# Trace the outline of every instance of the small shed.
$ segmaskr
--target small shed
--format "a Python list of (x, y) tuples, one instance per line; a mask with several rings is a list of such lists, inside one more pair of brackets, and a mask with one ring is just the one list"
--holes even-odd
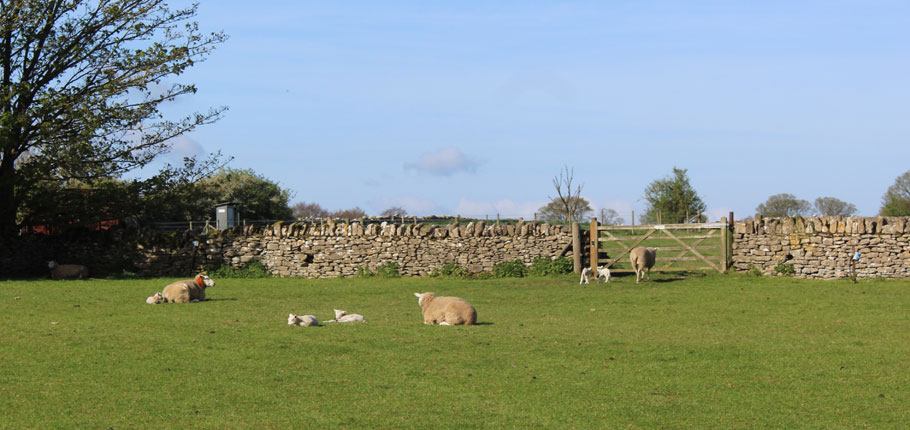
[(222, 203), (215, 206), (216, 212), (216, 228), (219, 230), (224, 230), (238, 226), (240, 222), (238, 206), (236, 203), (228, 202)]

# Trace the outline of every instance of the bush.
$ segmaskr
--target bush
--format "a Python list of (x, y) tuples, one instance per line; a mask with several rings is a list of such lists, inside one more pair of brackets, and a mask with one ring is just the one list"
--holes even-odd
[(383, 278), (396, 278), (401, 276), (399, 272), (400, 267), (397, 263), (393, 262), (387, 262), (382, 264), (376, 268), (376, 276)]
[(793, 264), (787, 263), (782, 263), (776, 266), (775, 266), (774, 270), (778, 273), (784, 276), (791, 276), (795, 274), (795, 269)]
[(429, 276), (434, 277), (463, 278), (468, 276), (467, 270), (456, 263), (447, 263), (442, 266), (434, 270)]
[(748, 273), (750, 276), (761, 277), (762, 275), (761, 269), (755, 266), (750, 264), (748, 267)]
[(209, 272), (209, 276), (213, 278), (269, 278), (271, 275), (264, 265), (259, 260), (252, 260), (240, 268), (236, 268), (229, 265), (223, 265)]
[(521, 261), (516, 259), (516, 260), (507, 261), (496, 264), (493, 268), (493, 275), (498, 278), (511, 277), (525, 277), (528, 273), (528, 269)]
[(533, 276), (543, 276), (562, 275), (570, 273), (574, 270), (574, 264), (571, 258), (561, 257), (554, 259), (542, 256), (534, 259), (529, 270), (530, 274)]

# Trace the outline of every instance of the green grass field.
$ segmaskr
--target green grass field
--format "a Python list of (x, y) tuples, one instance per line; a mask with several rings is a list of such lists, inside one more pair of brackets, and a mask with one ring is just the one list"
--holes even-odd
[[(579, 286), (576, 277), (473, 280), (421, 279), (417, 278), (312, 280), (293, 279), (221, 280), (209, 292), (209, 302), (147, 306), (143, 300), (171, 280), (0, 281), (0, 428), (213, 428), (339, 428), (343, 429), (512, 428), (908, 428), (910, 416), (910, 281), (816, 281), (724, 275), (654, 275), (654, 282), (638, 284), (628, 275), (610, 283)], [(468, 327), (424, 326), (413, 291), (462, 296), (477, 307), (480, 325)], [(305, 328), (286, 325), (287, 313), (312, 313), (322, 320), (331, 319), (333, 307), (366, 315), (367, 323)]]

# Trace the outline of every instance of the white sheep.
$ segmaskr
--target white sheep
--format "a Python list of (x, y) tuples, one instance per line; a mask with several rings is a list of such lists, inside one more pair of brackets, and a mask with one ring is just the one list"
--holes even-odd
[(61, 265), (54, 261), (49, 261), (48, 265), (52, 279), (62, 279), (75, 278), (82, 279), (88, 277), (88, 270), (86, 266), (73, 264), (67, 264)]
[(163, 296), (161, 292), (157, 292), (152, 296), (148, 297), (146, 301), (147, 304), (158, 304), (162, 302), (163, 300)]
[(200, 301), (205, 299), (205, 289), (214, 286), (215, 282), (206, 275), (199, 274), (193, 280), (183, 280), (172, 283), (165, 287), (162, 293), (164, 302), (179, 303), (184, 303)]
[(318, 319), (312, 315), (301, 315), (289, 314), (288, 321), (288, 325), (307, 326), (320, 326)]
[[(602, 279), (604, 279), (604, 282), (608, 282), (611, 278), (611, 274), (609, 268), (602, 266), (597, 266), (597, 274), (596, 281), (598, 282)], [(593, 272), (590, 267), (586, 267), (582, 269), (581, 277), (579, 284), (589, 284), (589, 275)]]
[(643, 279), (645, 270), (647, 270), (647, 277), (650, 282), (650, 269), (655, 265), (657, 248), (635, 247), (630, 253), (630, 259), (632, 267), (636, 274), (636, 283)]
[(359, 314), (349, 314), (345, 311), (336, 309), (334, 309), (335, 319), (326, 321), (327, 322), (365, 322), (365, 318)]
[(413, 293), (418, 299), (418, 303), (421, 308), (425, 324), (454, 325), (462, 324), (467, 325), (477, 324), (477, 314), (475, 308), (469, 303), (463, 299), (456, 297), (451, 297), (437, 296), (431, 292)]

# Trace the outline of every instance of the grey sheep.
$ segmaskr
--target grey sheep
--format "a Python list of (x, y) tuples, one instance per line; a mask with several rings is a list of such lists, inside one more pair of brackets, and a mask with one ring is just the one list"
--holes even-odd
[(82, 265), (70, 264), (59, 265), (56, 261), (49, 261), (48, 265), (52, 279), (64, 279), (73, 278), (82, 279), (88, 277), (88, 268)]

